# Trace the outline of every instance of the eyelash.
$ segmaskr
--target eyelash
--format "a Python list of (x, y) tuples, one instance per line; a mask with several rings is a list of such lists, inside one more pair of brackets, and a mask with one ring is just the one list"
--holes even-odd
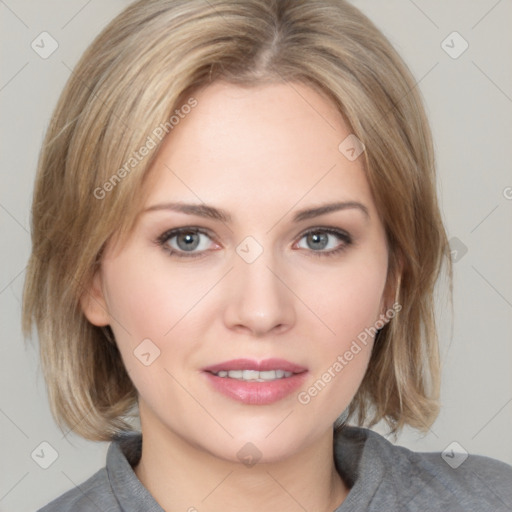
[[(155, 243), (171, 256), (175, 256), (179, 258), (196, 258), (204, 256), (206, 251), (194, 253), (192, 252), (188, 253), (184, 251), (177, 251), (170, 248), (167, 244), (171, 239), (184, 233), (203, 234), (211, 239), (210, 233), (200, 228), (194, 227), (184, 227), (182, 228), (175, 228), (167, 231), (158, 237)], [(353, 242), (352, 237), (345, 231), (337, 229), (325, 227), (318, 227), (309, 230), (300, 235), (299, 241), (311, 234), (317, 234), (319, 233), (333, 235), (343, 242), (338, 248), (327, 251), (323, 250), (319, 251), (310, 250), (309, 252), (316, 257), (328, 257), (337, 255), (347, 249)]]

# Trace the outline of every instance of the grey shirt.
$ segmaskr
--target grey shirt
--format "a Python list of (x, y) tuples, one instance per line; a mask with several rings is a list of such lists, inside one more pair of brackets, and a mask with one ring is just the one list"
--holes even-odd
[[(442, 457), (440, 453), (417, 453), (392, 444), (383, 437), (369, 430), (355, 427), (345, 427), (335, 435), (334, 446), (335, 463), (338, 471), (350, 488), (348, 496), (335, 512), (369, 511), (382, 512), (414, 511), (423, 512), (435, 511), (466, 512), (499, 512), (512, 511), (512, 466), (486, 457), (471, 455), (454, 470)], [(106, 467), (100, 470), (88, 480), (45, 506), (38, 512), (164, 512), (131, 469), (137, 464), (141, 454), (142, 439), (140, 434), (128, 433), (116, 438), (108, 448)]]

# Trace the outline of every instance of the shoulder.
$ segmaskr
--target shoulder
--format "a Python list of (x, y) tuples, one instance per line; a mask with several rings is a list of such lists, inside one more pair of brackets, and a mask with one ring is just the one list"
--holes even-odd
[(479, 455), (465, 454), (457, 454), (452, 451), (440, 453), (416, 453), (406, 450), (412, 468), (417, 468), (433, 478), (446, 490), (446, 494), (454, 497), (467, 510), (477, 510), (484, 505), (488, 507), (493, 506), (492, 510), (512, 510), (512, 466), (495, 459)]
[(357, 464), (352, 469), (354, 488), (359, 489), (369, 483), (374, 487), (373, 504), (382, 503), (382, 511), (393, 505), (401, 510), (432, 510), (449, 509), (453, 511), (463, 510), (466, 512), (488, 510), (499, 511), (512, 511), (512, 467), (504, 463), (487, 457), (475, 455), (461, 456), (452, 452), (446, 453), (419, 453), (393, 444), (378, 434), (369, 430), (349, 427), (342, 435), (338, 443), (338, 458), (343, 458), (343, 452), (357, 459)]
[[(414, 452), (404, 447), (394, 445), (379, 435), (374, 442), (380, 446), (382, 454), (387, 455), (390, 463), (389, 477), (405, 500), (410, 500), (410, 504), (435, 505), (450, 504), (456, 510), (470, 511), (483, 510), (512, 510), (512, 467), (502, 462), (483, 456), (465, 454), (463, 458), (452, 452), (444, 455), (438, 452), (424, 453)], [(458, 456), (460, 458), (450, 465)]]
[(141, 456), (142, 438), (140, 434), (135, 432), (124, 432), (114, 437), (107, 450), (106, 466), (98, 471), (86, 481), (79, 485), (75, 485), (72, 489), (42, 508), (37, 512), (121, 512), (125, 510), (143, 510), (147, 512), (164, 512), (137, 477), (133, 469)]
[(86, 481), (70, 490), (49, 503), (37, 512), (96, 512), (100, 510), (103, 512), (118, 512), (120, 509), (114, 496), (109, 482), (106, 468), (102, 468)]

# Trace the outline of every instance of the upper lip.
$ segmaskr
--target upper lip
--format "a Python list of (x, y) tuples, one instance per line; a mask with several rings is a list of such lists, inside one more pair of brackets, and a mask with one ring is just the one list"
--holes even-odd
[(254, 370), (259, 371), (282, 370), (294, 373), (301, 373), (307, 370), (306, 368), (283, 359), (272, 358), (259, 361), (250, 359), (236, 359), (219, 363), (203, 368), (203, 371), (214, 373), (221, 371), (240, 370)]

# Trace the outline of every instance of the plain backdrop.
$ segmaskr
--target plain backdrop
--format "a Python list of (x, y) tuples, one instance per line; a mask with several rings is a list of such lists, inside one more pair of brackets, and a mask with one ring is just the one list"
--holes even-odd
[[(443, 379), (441, 415), (426, 437), (406, 429), (397, 442), (418, 451), (443, 451), (455, 441), (461, 449), (512, 463), (512, 274), (511, 270), (512, 162), (512, 5), (509, 1), (419, 0), (354, 0), (354, 4), (361, 9), (382, 29), (412, 69), (426, 103), (433, 130), (437, 153), (440, 201), (455, 260), (454, 316), (451, 320), (446, 302), (439, 303)], [(121, 0), (40, 0), (0, 0), (1, 67), (0, 84), (1, 127), (1, 164), (0, 211), (2, 258), (0, 268), (0, 318), (2, 335), (0, 365), (0, 511), (31, 512), (81, 482), (105, 464), (106, 443), (91, 443), (58, 429), (51, 416), (39, 363), (36, 339), (25, 344), (20, 331), (21, 294), (30, 247), (29, 213), (38, 153), (52, 111), (63, 86), (82, 52), (95, 36), (129, 2)], [(32, 48), (44, 36), (46, 53), (58, 44), (51, 56)], [(43, 450), (49, 454), (51, 465), (45, 470), (37, 456)]]

